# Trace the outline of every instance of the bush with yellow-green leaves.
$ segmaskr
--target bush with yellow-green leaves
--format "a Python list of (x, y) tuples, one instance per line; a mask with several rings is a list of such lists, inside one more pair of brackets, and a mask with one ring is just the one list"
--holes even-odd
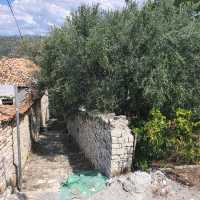
[(147, 168), (151, 162), (157, 160), (163, 160), (177, 164), (194, 164), (200, 162), (200, 134), (197, 132), (200, 128), (200, 122), (193, 119), (193, 112), (183, 109), (177, 109), (175, 117), (173, 119), (169, 120), (163, 115), (159, 109), (153, 109), (150, 114), (148, 121), (138, 128), (134, 128), (134, 132), (138, 135), (138, 141), (136, 151), (137, 167)]

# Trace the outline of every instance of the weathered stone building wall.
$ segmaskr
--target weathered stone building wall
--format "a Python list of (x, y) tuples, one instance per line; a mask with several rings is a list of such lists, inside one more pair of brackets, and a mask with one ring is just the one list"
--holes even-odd
[(101, 172), (110, 177), (121, 173), (130, 170), (131, 168), (133, 156), (134, 137), (131, 132), (128, 126), (128, 121), (125, 116), (115, 116), (114, 114), (102, 115), (95, 115), (87, 114), (82, 112), (70, 119), (68, 119), (67, 126), (68, 131), (78, 144), (85, 154), (85, 155), (91, 162), (95, 167), (95, 168), (100, 170)]
[(12, 124), (8, 124), (10, 125), (2, 125), (2, 127), (0, 127), (0, 193), (4, 192), (8, 184), (9, 185), (15, 185), (16, 179), (16, 170), (14, 165), (13, 152), (13, 129)]
[[(14, 118), (13, 120), (6, 122), (2, 122), (0, 125), (0, 194), (4, 192), (8, 186), (14, 187), (16, 186), (17, 174), (16, 176), (17, 171), (18, 161), (17, 135), (17, 133), (16, 122)], [(38, 113), (39, 111), (38, 104), (36, 104), (32, 106), (32, 107), (28, 112), (23, 115), (20, 115), (20, 124), (19, 129), (20, 129), (21, 151), (21, 157), (22, 171), (25, 166), (28, 157), (31, 149), (31, 145), (32, 139), (35, 139), (35, 136), (38, 135), (39, 131), (40, 123), (40, 115)]]
[[(20, 123), (20, 128), (19, 126), (20, 134), (20, 140), (21, 156), (22, 168), (24, 168), (26, 162), (30, 151), (31, 149), (31, 136), (29, 120), (29, 113), (28, 113), (23, 116), (21, 116)], [(13, 131), (13, 147), (14, 163), (17, 167), (18, 163), (18, 156), (17, 139), (17, 130), (16, 126), (14, 126)]]

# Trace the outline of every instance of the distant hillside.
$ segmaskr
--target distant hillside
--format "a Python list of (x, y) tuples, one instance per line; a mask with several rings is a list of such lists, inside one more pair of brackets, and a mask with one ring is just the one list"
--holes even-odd
[(42, 43), (44, 37), (38, 36), (24, 36), (22, 41), (19, 37), (6, 37), (0, 36), (0, 59), (5, 56), (6, 57), (22, 57), (30, 59), (36, 63), (38, 63), (41, 51)]
[(14, 53), (16, 48), (20, 45), (20, 41), (18, 37), (6, 37), (0, 36), (0, 58), (2, 58), (4, 56), (10, 56)]

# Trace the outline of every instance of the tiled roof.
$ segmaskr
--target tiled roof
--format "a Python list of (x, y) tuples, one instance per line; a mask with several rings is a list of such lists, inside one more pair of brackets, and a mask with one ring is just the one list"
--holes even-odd
[(37, 78), (40, 71), (40, 68), (31, 61), (27, 59), (17, 58), (4, 58), (0, 60), (0, 84), (4, 85), (8, 85), (27, 86), (33, 85), (37, 82)]
[[(15, 118), (16, 114), (16, 109), (15, 105), (0, 105), (0, 122), (3, 121), (9, 121)], [(22, 103), (21, 104), (19, 107), (19, 113), (22, 114), (26, 113), (32, 105), (33, 103), (32, 99), (32, 95), (28, 95), (30, 96), (27, 96), (26, 100)]]

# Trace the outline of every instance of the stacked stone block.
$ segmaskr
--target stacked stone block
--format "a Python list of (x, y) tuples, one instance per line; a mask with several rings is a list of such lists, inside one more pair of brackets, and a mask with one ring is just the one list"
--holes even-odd
[(109, 177), (120, 174), (123, 172), (130, 171), (132, 163), (133, 157), (134, 136), (132, 135), (131, 131), (128, 126), (128, 121), (125, 116), (115, 116), (114, 114), (98, 115), (91, 114), (80, 112), (79, 114), (69, 119), (67, 123), (68, 131), (72, 136), (78, 144), (85, 155), (90, 161), (96, 169), (98, 169), (103, 173)]
[(112, 128), (111, 127), (112, 145), (112, 158), (111, 169), (111, 173), (115, 175), (118, 174), (131, 170), (132, 163), (133, 159), (133, 153), (134, 147), (133, 149), (134, 143), (134, 137), (131, 132), (131, 131), (128, 126), (128, 120), (126, 120), (125, 116), (114, 116), (114, 118), (109, 120), (111, 124)]

